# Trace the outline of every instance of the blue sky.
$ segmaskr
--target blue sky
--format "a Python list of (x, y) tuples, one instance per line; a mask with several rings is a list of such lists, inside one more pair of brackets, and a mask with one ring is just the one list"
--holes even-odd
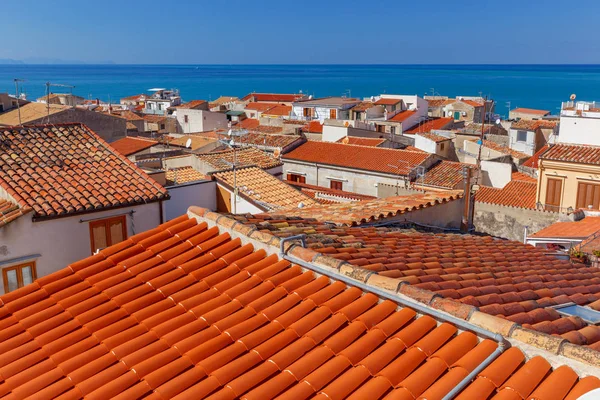
[(452, 1), (390, 0), (384, 1), (326, 0), (282, 1), (202, 0), (169, 2), (164, 0), (128, 1), (87, 1), (7, 0), (1, 5), (3, 32), (11, 32), (0, 44), (0, 58), (24, 59), (47, 58), (93, 62), (110, 60), (119, 63), (200, 64), (377, 63), (407, 64), (422, 63), (600, 63), (600, 46), (597, 18), (600, 14), (600, 2), (594, 1), (576, 6), (558, 0)]

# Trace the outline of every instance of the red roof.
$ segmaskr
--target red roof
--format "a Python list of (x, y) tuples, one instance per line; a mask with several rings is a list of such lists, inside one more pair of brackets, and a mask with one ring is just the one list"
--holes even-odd
[(267, 115), (284, 116), (289, 116), (292, 110), (292, 106), (281, 105), (277, 105), (263, 112), (263, 114)]
[(392, 117), (388, 119), (388, 121), (401, 122), (405, 121), (406, 120), (417, 113), (415, 112), (417, 111), (405, 110), (398, 113)]
[[(321, 203), (323, 199), (322, 199), (314, 194), (323, 194), (339, 198), (356, 201), (363, 200), (376, 199), (376, 197), (357, 193), (340, 190), (333, 189), (325, 187), (292, 181), (285, 180), (285, 182), (294, 187), (300, 190), (304, 193), (307, 194)], [(325, 204), (331, 204), (340, 201), (326, 201)]]
[(259, 126), (261, 122), (257, 119), (247, 118), (238, 123), (237, 126), (243, 129), (253, 129)]
[(539, 158), (542, 160), (548, 160), (568, 162), (587, 164), (593, 164), (600, 165), (600, 146), (582, 145), (557, 144), (552, 146), (549, 150), (543, 153)]
[(484, 186), (482, 186), (475, 196), (477, 202), (520, 208), (531, 209), (536, 209), (536, 200), (537, 184), (535, 179), (527, 180), (517, 180), (513, 179), (501, 189)]
[[(2, 351), (0, 359), (3, 393), (11, 398), (34, 398), (159, 399), (268, 399), (281, 395), (281, 399), (320, 398), (392, 399), (441, 398), (497, 349), (496, 342), (463, 330), (453, 323), (424, 314), (304, 268), (235, 239), (217, 227), (182, 216), (147, 232), (143, 232), (2, 297)], [(574, 398), (599, 386), (598, 377), (581, 378), (568, 366), (553, 368), (541, 355), (529, 359), (515, 344), (472, 378), (462, 395), (462, 399), (489, 398), (496, 393), (504, 399), (521, 392), (524, 398), (545, 398), (544, 393), (552, 392), (552, 398)]]
[(122, 155), (117, 152), (93, 132), (83, 124), (59, 124), (22, 127), (12, 127), (0, 128), (0, 134), (3, 138), (0, 144), (0, 185), (22, 207), (32, 207), (36, 217), (53, 217), (132, 205), (143, 204), (168, 198), (167, 191)]
[(126, 101), (124, 100), (131, 101), (139, 101), (142, 96), (147, 97), (149, 96), (143, 93), (141, 94), (139, 94), (122, 98), (121, 97), (121, 101)]
[(469, 105), (473, 107), (483, 107), (484, 104), (482, 103), (471, 100), (464, 100), (463, 98), (462, 102)]
[(29, 212), (32, 209), (28, 207), (19, 207), (19, 205), (10, 201), (6, 199), (0, 198), (0, 228), (6, 225)]
[(588, 216), (579, 221), (557, 222), (529, 236), (535, 238), (579, 238), (584, 239), (600, 231), (600, 217), (594, 217)]
[[(528, 154), (514, 150), (508, 147), (499, 144), (490, 140), (483, 140), (483, 147), (485, 147), (501, 153), (519, 159), (523, 159), (531, 157)], [(480, 139), (470, 139), (471, 142), (479, 142)]]
[(523, 166), (532, 168), (537, 169), (539, 164), (539, 160), (540, 156), (546, 152), (550, 147), (550, 145), (546, 144), (539, 150), (530, 158), (522, 164)]
[(384, 143), (387, 140), (383, 138), (367, 138), (351, 136), (347, 136), (339, 139), (336, 143), (342, 143), (346, 140), (349, 141), (345, 144), (359, 145), (377, 147)]
[(530, 120), (522, 119), (518, 121), (511, 124), (511, 129), (517, 129), (534, 131), (538, 128), (545, 129), (554, 129), (559, 124), (559, 120)]
[(516, 108), (512, 110), (509, 110), (512, 112), (528, 114), (531, 114), (543, 116), (551, 113), (550, 112), (550, 111), (545, 110), (541, 110), (526, 108)]
[(317, 120), (310, 121), (310, 122), (301, 128), (303, 131), (309, 133), (322, 133), (323, 131), (323, 124), (322, 124)]
[(374, 103), (376, 105), (395, 105), (401, 102), (402, 100), (403, 99), (395, 98), (381, 98)]
[(423, 180), (416, 181), (414, 185), (422, 185), (450, 189), (456, 189), (460, 186), (464, 179), (463, 173), (463, 169), (470, 165), (450, 161), (442, 160), (426, 172)]
[(417, 133), (417, 135), (425, 138), (434, 142), (439, 143), (452, 140), (453, 139), (444, 136), (432, 133), (426, 132), (420, 132), (422, 133)]
[(176, 108), (181, 109), (193, 109), (203, 104), (208, 103), (204, 100), (193, 100), (188, 102), (176, 107)]
[(110, 146), (117, 151), (123, 155), (128, 156), (149, 148), (159, 143), (155, 140), (138, 137), (126, 137), (111, 143)]
[(400, 174), (404, 175), (408, 174), (410, 169), (422, 163), (426, 160), (431, 157), (428, 153), (414, 152), (410, 151), (355, 145), (347, 145), (338, 143), (309, 141), (284, 155), (283, 158), (289, 160), (294, 160), (340, 166), (348, 168), (392, 174)]
[(429, 120), (422, 122), (414, 126), (404, 133), (406, 134), (427, 133), (433, 130), (441, 130), (450, 126), (454, 123), (452, 118), (434, 118)]
[(253, 110), (261, 112), (265, 112), (279, 105), (280, 104), (274, 103), (267, 103), (249, 102), (245, 107), (246, 110)]
[(303, 98), (305, 96), (301, 94), (287, 94), (265, 93), (250, 93), (242, 98), (242, 100), (247, 101), (253, 99), (252, 101), (259, 102), (287, 102), (287, 103), (296, 101)]

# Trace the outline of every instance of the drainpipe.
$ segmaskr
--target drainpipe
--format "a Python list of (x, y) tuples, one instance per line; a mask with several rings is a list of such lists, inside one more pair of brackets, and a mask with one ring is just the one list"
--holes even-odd
[(348, 285), (357, 287), (362, 290), (376, 294), (378, 297), (387, 299), (401, 305), (412, 309), (422, 314), (428, 314), (439, 320), (448, 322), (458, 327), (464, 331), (471, 331), (482, 337), (495, 341), (498, 347), (480, 364), (450, 391), (443, 398), (443, 400), (448, 400), (452, 399), (466, 387), (471, 383), (473, 379), (507, 349), (510, 347), (510, 343), (500, 334), (492, 332), (449, 314), (436, 310), (414, 300), (402, 297), (398, 295), (353, 279), (344, 275), (338, 274), (332, 274), (331, 270), (304, 261), (300, 259), (286, 254), (284, 248), (284, 243), (294, 240), (300, 240), (302, 244), (302, 248), (306, 246), (305, 239), (307, 235), (301, 234), (280, 239), (280, 257), (286, 260), (323, 275), (336, 280), (341, 281)]
[(524, 244), (527, 244), (528, 232), (528, 226), (525, 226), (524, 229)]

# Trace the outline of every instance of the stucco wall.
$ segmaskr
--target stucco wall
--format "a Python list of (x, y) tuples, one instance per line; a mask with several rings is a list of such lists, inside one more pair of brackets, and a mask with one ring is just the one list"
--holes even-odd
[(565, 214), (524, 209), (487, 204), (476, 202), (475, 206), (474, 221), (475, 231), (503, 238), (523, 242), (524, 238), (525, 226), (527, 226), (529, 235), (534, 233), (560, 220), (570, 220), (570, 217)]
[[(535, 151), (536, 145), (535, 141), (536, 135), (534, 131), (521, 130), (515, 129), (510, 129), (510, 148), (514, 150), (519, 151), (531, 155), (533, 155)], [(526, 142), (521, 142), (517, 141), (518, 132), (526, 132)]]
[[(106, 218), (113, 216), (126, 214), (128, 236), (154, 228), (160, 224), (159, 202), (148, 204), (80, 215), (37, 222), (32, 222), (32, 213), (21, 217), (0, 229), (0, 267), (8, 267), (13, 259), (38, 254), (42, 255), (36, 260), (37, 277), (41, 277), (50, 274), (92, 254), (91, 247), (89, 225), (89, 219)], [(0, 293), (4, 291), (3, 281), (0, 285)], [(132, 216), (128, 214), (132, 210), (136, 211)], [(85, 222), (80, 222), (81, 218)]]
[[(188, 133), (201, 132), (213, 130), (219, 128), (226, 129), (228, 125), (227, 117), (224, 113), (220, 113), (201, 110), (189, 109), (179, 109), (176, 116), (179, 132)], [(188, 123), (185, 122), (185, 116), (188, 116)]]
[[(122, 118), (107, 115), (97, 112), (73, 108), (65, 111), (50, 115), (50, 123), (56, 124), (63, 123), (82, 123), (86, 125), (104, 140), (110, 142), (126, 136), (127, 132), (126, 124), (126, 120)], [(44, 117), (36, 121), (30, 121), (31, 124), (45, 123), (48, 120)]]
[(170, 201), (165, 202), (165, 216), (167, 221), (177, 217), (186, 213), (188, 208), (193, 205), (209, 209), (215, 211), (217, 206), (216, 203), (216, 182), (212, 181), (203, 181), (199, 182), (167, 187), (171, 197)]
[(485, 161), (485, 160), (481, 162), (482, 176), (482, 180), (481, 184), (487, 186), (491, 186), (495, 188), (503, 188), (507, 183), (511, 181), (512, 177), (512, 165), (508, 163), (505, 163), (493, 161)]
[(585, 144), (592, 145), (600, 145), (600, 135), (597, 134), (600, 132), (600, 118), (590, 118), (574, 116), (561, 116), (560, 121), (560, 125), (558, 139), (559, 143)]
[(548, 178), (558, 179), (562, 181), (561, 206), (563, 210), (569, 207), (576, 208), (577, 202), (578, 187), (580, 182), (594, 184), (600, 184), (600, 166), (591, 164), (579, 164), (558, 162), (545, 160), (541, 160), (541, 164), (539, 170), (540, 174), (538, 188), (538, 196), (537, 201), (545, 204), (546, 198), (546, 193), (548, 182)]

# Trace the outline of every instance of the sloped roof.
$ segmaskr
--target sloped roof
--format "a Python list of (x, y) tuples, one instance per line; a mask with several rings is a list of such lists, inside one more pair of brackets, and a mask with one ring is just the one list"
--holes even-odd
[(380, 98), (373, 104), (378, 105), (395, 105), (403, 101), (399, 98)]
[(124, 137), (126, 138), (119, 139), (111, 143), (110, 146), (117, 151), (123, 155), (128, 156), (149, 148), (159, 143), (158, 141), (141, 137)]
[(203, 180), (210, 180), (211, 178), (194, 169), (193, 167), (189, 166), (182, 166), (184, 167), (172, 168), (167, 170), (165, 174), (166, 180), (168, 186), (181, 184)]
[(422, 185), (442, 188), (451, 189), (455, 189), (464, 181), (463, 171), (464, 167), (469, 166), (466, 164), (444, 160), (442, 160), (432, 167), (426, 172), (423, 180), (421, 181), (415, 182), (415, 185)]
[(530, 114), (538, 115), (543, 116), (551, 113), (549, 112), (551, 111), (544, 110), (540, 110), (528, 108), (516, 108), (512, 110), (509, 110), (512, 112)]
[(442, 107), (449, 104), (453, 104), (459, 100), (453, 99), (449, 99), (445, 98), (447, 99), (428, 99), (428, 106), (431, 107)]
[(367, 138), (352, 136), (347, 136), (337, 140), (337, 143), (342, 143), (346, 140), (349, 142), (345, 144), (358, 145), (373, 147), (377, 147), (384, 143), (387, 140), (383, 138)]
[(365, 111), (371, 108), (375, 105), (373, 102), (369, 101), (364, 101), (351, 108), (352, 111), (359, 112)]
[(244, 108), (248, 110), (253, 110), (261, 112), (265, 112), (279, 105), (278, 103), (269, 103), (249, 102)]
[(20, 111), (17, 109), (13, 109), (3, 113), (0, 113), (0, 126), (15, 126), (19, 125), (19, 111), (21, 124), (25, 124), (39, 122), (48, 115), (52, 115), (69, 110), (72, 107), (64, 105), (39, 103), (33, 102), (20, 106)]
[(463, 99), (464, 100), (460, 100), (460, 101), (473, 107), (483, 107), (484, 104), (476, 101)]
[(235, 125), (243, 129), (253, 129), (259, 126), (261, 122), (257, 119), (247, 118), (237, 123), (239, 124)]
[(538, 128), (545, 129), (552, 129), (559, 125), (559, 120), (530, 120), (522, 119), (518, 121), (511, 124), (511, 129), (529, 130), (532, 131)]
[[(515, 158), (520, 159), (530, 158), (531, 156), (525, 153), (517, 151), (505, 146), (503, 146), (495, 142), (488, 140), (483, 140), (483, 147), (485, 147)], [(472, 142), (478, 143), (479, 139), (470, 139), (471, 143)]]
[(177, 138), (172, 138), (174, 139), (169, 140), (169, 144), (174, 146), (185, 147), (189, 139), (191, 144), (190, 149), (193, 151), (200, 149), (208, 145), (215, 143), (218, 139), (199, 135), (195, 135), (192, 134), (188, 135), (183, 135)]
[(149, 95), (142, 93), (143, 94), (139, 94), (121, 98), (120, 100), (123, 101), (136, 101), (140, 100), (141, 97), (149, 97)]
[(540, 155), (539, 159), (587, 164), (600, 164), (600, 146), (565, 144), (555, 144), (547, 151)]
[(600, 231), (600, 217), (587, 216), (579, 221), (557, 222), (529, 236), (533, 238), (563, 238), (570, 239), (568, 238), (584, 239), (589, 237)]
[(416, 134), (416, 135), (420, 136), (436, 143), (439, 143), (452, 140), (451, 138), (436, 134), (429, 132), (420, 132)]
[[(261, 169), (256, 167), (244, 168), (236, 169), (235, 178), (239, 194), (255, 205), (260, 209), (264, 211), (273, 211), (293, 207), (297, 207), (301, 203), (305, 206), (313, 206), (318, 204), (317, 202), (286, 183)], [(234, 174), (232, 170), (220, 172), (213, 175), (217, 182), (224, 184), (233, 189), (234, 179)]]
[(528, 177), (526, 178), (521, 177), (521, 175), (514, 175), (511, 181), (506, 184), (503, 188), (497, 188), (482, 186), (475, 196), (477, 202), (528, 209), (536, 209), (536, 203), (537, 181), (533, 178)]
[(242, 98), (242, 100), (249, 100), (253, 98), (256, 102), (260, 101), (262, 102), (266, 101), (271, 102), (293, 102), (300, 99), (305, 96), (302, 94), (292, 94), (270, 93), (250, 93)]
[(284, 127), (280, 126), (262, 125), (258, 125), (258, 126), (252, 129), (252, 131), (264, 133), (269, 134), (278, 134), (282, 132)]
[(540, 156), (546, 152), (550, 147), (550, 145), (546, 144), (539, 150), (530, 158), (523, 163), (522, 166), (528, 167), (532, 168), (537, 169), (539, 165), (539, 160)]
[(207, 102), (204, 100), (193, 100), (188, 102), (175, 107), (178, 109), (193, 109)]
[[(235, 154), (238, 167), (243, 166), (257, 166), (260, 168), (267, 169), (282, 165), (281, 161), (268, 153), (252, 147), (240, 149), (235, 150), (236, 154)], [(198, 155), (198, 159), (210, 165), (215, 171), (226, 170), (230, 169), (234, 160), (234, 150), (224, 150), (226, 151), (221, 151)]]
[(406, 120), (412, 116), (416, 114), (416, 111), (409, 110), (405, 110), (396, 114), (390, 118), (388, 118), (388, 121), (401, 122), (405, 121)]
[(313, 120), (315, 121), (311, 121), (302, 127), (302, 131), (309, 133), (322, 133), (323, 131), (323, 124), (322, 124), (317, 120)]
[(376, 199), (377, 197), (346, 191), (333, 189), (325, 187), (292, 181), (285, 180), (285, 182), (294, 187), (323, 204), (330, 204), (340, 202), (343, 200), (357, 201), (364, 200)]
[(433, 118), (426, 121), (421, 122), (411, 128), (405, 132), (406, 134), (427, 133), (433, 130), (440, 130), (445, 128), (454, 123), (452, 118)]
[(167, 191), (122, 155), (117, 152), (87, 127), (81, 124), (63, 124), (22, 127), (0, 128), (0, 184), (17, 202), (20, 207), (32, 207), (36, 217), (55, 217), (104, 209), (141, 204), (168, 198)]
[(32, 210), (30, 207), (21, 207), (17, 204), (11, 201), (6, 199), (0, 198), (0, 228), (6, 225), (20, 217), (26, 214)]
[[(180, 399), (221, 398), (306, 398), (320, 394), (329, 398), (417, 398), (441, 398), (496, 350), (496, 343), (465, 330), (450, 322), (440, 321), (327, 276), (321, 276), (246, 244), (215, 228), (183, 216), (111, 247), (1, 298), (3, 320), (0, 364), (4, 393), (20, 399), (26, 396), (116, 399), (152, 397)], [(463, 399), (517, 393), (538, 398), (549, 391), (556, 397), (577, 396), (600, 386), (600, 379), (580, 376), (567, 366), (554, 369), (541, 355), (530, 359), (517, 347), (512, 347), (479, 373), (462, 393)]]
[(461, 192), (453, 191), (445, 192), (430, 192), (383, 198), (366, 200), (350, 203), (339, 203), (314, 207), (305, 207), (301, 209), (293, 209), (285, 210), (285, 216), (294, 216), (309, 217), (321, 221), (325, 221), (339, 225), (355, 226), (375, 222), (403, 214), (455, 200), (461, 198)]
[(367, 146), (349, 145), (338, 143), (309, 141), (282, 156), (285, 159), (312, 162), (370, 171), (404, 175), (408, 174), (410, 169), (422, 163), (431, 156), (427, 153), (408, 151)]
[(239, 138), (238, 142), (235, 144), (248, 145), (252, 145), (269, 147), (278, 148), (285, 148), (299, 141), (303, 141), (306, 139), (301, 136), (296, 135), (278, 134), (266, 134), (254, 132), (249, 132), (249, 133)]
[(263, 115), (284, 116), (289, 116), (292, 110), (292, 106), (281, 105), (277, 105), (263, 112)]

